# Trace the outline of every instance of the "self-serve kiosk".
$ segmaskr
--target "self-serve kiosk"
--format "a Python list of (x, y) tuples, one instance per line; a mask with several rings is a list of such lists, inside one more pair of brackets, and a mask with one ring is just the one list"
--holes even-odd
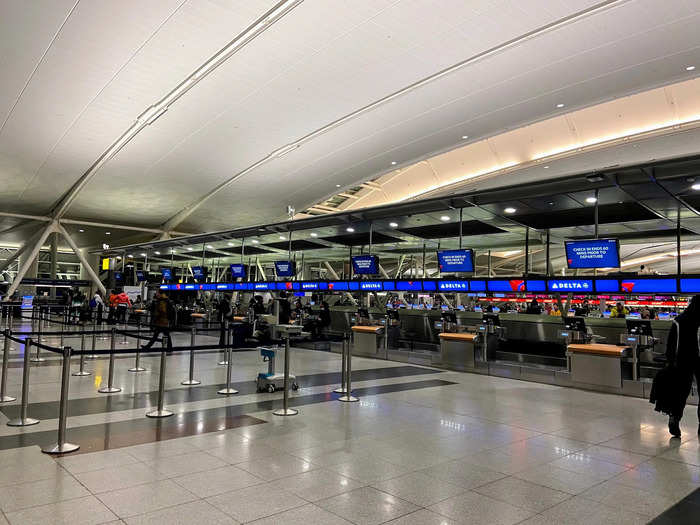
[(460, 331), (460, 327), (457, 323), (456, 315), (454, 311), (442, 311), (441, 320), (435, 323), (436, 327), (441, 330), (438, 336), (440, 340), (440, 360), (442, 365), (451, 368), (460, 370), (471, 369), (475, 368), (476, 346), (481, 338), (480, 334), (464, 331)]

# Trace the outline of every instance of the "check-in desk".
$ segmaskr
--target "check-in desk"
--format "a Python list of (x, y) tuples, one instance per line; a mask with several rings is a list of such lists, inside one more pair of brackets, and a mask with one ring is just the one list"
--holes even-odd
[(440, 341), (440, 356), (441, 364), (447, 368), (460, 370), (473, 369), (475, 365), (475, 346), (478, 340), (478, 335), (471, 333), (453, 333), (443, 332), (438, 334)]
[(353, 334), (354, 343), (352, 349), (353, 355), (366, 356), (376, 356), (381, 347), (380, 343), (385, 332), (384, 326), (364, 325), (356, 325), (351, 327)]
[(630, 348), (608, 344), (590, 343), (573, 343), (566, 346), (571, 362), (571, 380), (576, 383), (621, 389), (623, 385), (622, 361), (628, 356)]

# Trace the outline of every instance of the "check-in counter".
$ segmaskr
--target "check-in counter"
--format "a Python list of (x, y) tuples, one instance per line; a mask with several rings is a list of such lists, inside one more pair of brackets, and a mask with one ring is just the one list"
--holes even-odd
[(591, 343), (585, 344), (569, 344), (567, 348), (571, 361), (571, 379), (575, 383), (621, 389), (623, 384), (622, 360), (629, 356), (630, 348), (608, 344)]
[(353, 355), (376, 357), (380, 348), (380, 343), (384, 335), (385, 331), (383, 326), (370, 326), (356, 325), (351, 328), (353, 335), (353, 342), (352, 349)]
[(439, 334), (440, 343), (440, 359), (442, 366), (452, 369), (462, 370), (473, 369), (475, 365), (475, 346), (478, 340), (478, 335), (473, 333), (448, 333), (444, 332)]

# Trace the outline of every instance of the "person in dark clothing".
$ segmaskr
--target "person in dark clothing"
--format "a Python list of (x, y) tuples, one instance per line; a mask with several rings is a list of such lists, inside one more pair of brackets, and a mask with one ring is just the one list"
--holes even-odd
[(259, 295), (256, 295), (251, 302), (250, 308), (252, 307), (253, 311), (256, 316), (260, 315), (264, 315), (266, 313), (266, 309), (264, 304), (263, 297)]
[(525, 313), (528, 314), (533, 314), (538, 315), (542, 313), (542, 310), (538, 303), (537, 299), (533, 299), (529, 305), (528, 306)]
[(583, 303), (575, 310), (575, 315), (579, 317), (584, 317), (588, 315), (590, 311), (590, 308), (589, 303), (587, 299), (584, 299)]
[(291, 305), (287, 299), (287, 295), (285, 291), (281, 291), (279, 295), (279, 324), (289, 324), (291, 315)]
[(226, 295), (224, 295), (219, 302), (217, 308), (217, 319), (220, 324), (220, 338), (219, 345), (223, 346), (225, 344), (226, 334), (226, 323), (232, 319), (231, 303), (230, 298)]
[[(666, 354), (668, 366), (675, 366), (681, 378), (681, 383), (678, 387), (681, 401), (678, 407), (669, 417), (669, 432), (676, 437), (680, 437), (681, 433), (679, 424), (685, 407), (685, 403), (690, 392), (694, 375), (696, 381), (700, 386), (700, 362), (698, 338), (698, 332), (700, 328), (700, 296), (694, 296), (685, 311), (676, 318), (671, 327), (668, 338)], [(700, 405), (697, 411), (700, 417)], [(700, 435), (700, 426), (697, 431)]]
[(175, 317), (175, 308), (165, 293), (159, 291), (151, 305), (151, 320), (153, 335), (150, 341), (141, 347), (145, 349), (151, 348), (161, 334), (165, 340), (170, 353), (172, 350), (172, 343), (170, 333), (171, 326)]

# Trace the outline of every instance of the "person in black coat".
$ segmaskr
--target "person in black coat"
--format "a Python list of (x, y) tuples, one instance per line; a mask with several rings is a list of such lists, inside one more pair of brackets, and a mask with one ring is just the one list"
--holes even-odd
[[(679, 400), (678, 404), (669, 417), (669, 432), (676, 437), (680, 437), (681, 433), (679, 424), (683, 414), (687, 398), (690, 393), (694, 375), (698, 385), (700, 385), (700, 362), (698, 336), (698, 332), (700, 328), (700, 296), (694, 296), (685, 311), (677, 317), (671, 328), (668, 338), (666, 356), (669, 367), (675, 367), (678, 375), (678, 389)], [(700, 405), (697, 411), (700, 418)], [(697, 431), (700, 435), (700, 426)]]

